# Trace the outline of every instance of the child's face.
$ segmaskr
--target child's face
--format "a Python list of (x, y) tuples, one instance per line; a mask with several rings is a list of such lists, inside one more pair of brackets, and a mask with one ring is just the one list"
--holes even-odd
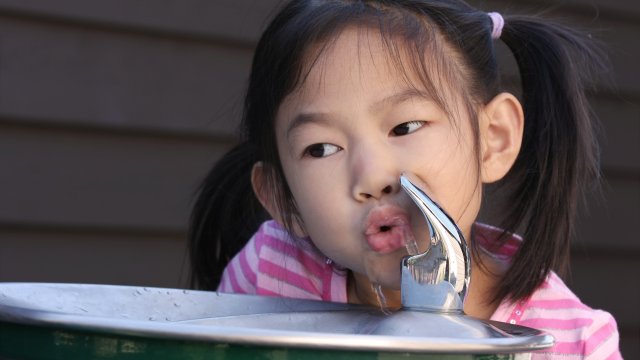
[[(467, 238), (480, 206), (481, 186), (477, 172), (477, 156), (474, 150), (473, 132), (468, 118), (450, 119), (440, 107), (408, 86), (389, 59), (379, 34), (349, 29), (341, 34), (335, 43), (322, 54), (303, 85), (281, 103), (276, 122), (278, 150), (286, 178), (303, 222), (303, 228), (317, 246), (327, 257), (357, 273), (367, 275), (372, 282), (391, 288), (399, 288), (401, 258), (407, 254), (404, 245), (407, 236), (415, 236), (422, 252), (427, 248), (428, 230), (423, 217), (400, 188), (398, 179), (402, 172), (413, 172), (424, 182), (426, 191), (451, 215)], [(457, 109), (459, 114), (467, 114), (461, 109)]]

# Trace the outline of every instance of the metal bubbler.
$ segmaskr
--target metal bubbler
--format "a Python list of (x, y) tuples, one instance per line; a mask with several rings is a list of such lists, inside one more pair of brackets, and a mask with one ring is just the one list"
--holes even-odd
[(449, 313), (462, 313), (470, 278), (470, 259), (468, 247), (464, 237), (451, 217), (420, 188), (415, 184), (420, 182), (414, 174), (404, 173), (400, 177), (400, 185), (420, 210), (427, 221), (430, 234), (430, 246), (424, 253), (407, 256), (402, 260), (401, 295), (402, 306), (410, 310)]

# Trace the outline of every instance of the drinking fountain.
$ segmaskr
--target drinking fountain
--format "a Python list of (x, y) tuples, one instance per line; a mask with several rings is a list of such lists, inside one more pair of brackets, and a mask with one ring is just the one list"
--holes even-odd
[(423, 253), (409, 255), (402, 260), (401, 309), (391, 313), (370, 306), (238, 294), (145, 287), (79, 284), (35, 283), (0, 283), (0, 359), (293, 359), (526, 359), (534, 351), (553, 346), (553, 337), (538, 330), (522, 326), (474, 318), (464, 314), (463, 307), (470, 280), (470, 256), (465, 240), (455, 223), (420, 187), (415, 175), (405, 173), (400, 178), (401, 187), (421, 211), (429, 227), (429, 248)]

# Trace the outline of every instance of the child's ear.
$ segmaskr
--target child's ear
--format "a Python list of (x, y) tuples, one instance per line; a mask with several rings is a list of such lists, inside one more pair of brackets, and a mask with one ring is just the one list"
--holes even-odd
[[(282, 214), (275, 195), (276, 191), (268, 180), (266, 171), (273, 171), (267, 167), (270, 166), (261, 162), (257, 162), (252, 166), (251, 181), (253, 190), (256, 196), (262, 205), (273, 219), (281, 225), (285, 226), (283, 214)], [(302, 225), (300, 219), (294, 216), (293, 230), (292, 228), (293, 234), (299, 237), (305, 237), (307, 234)]]
[(267, 177), (266, 173), (268, 170), (263, 162), (257, 162), (252, 166), (251, 177), (251, 181), (253, 190), (257, 198), (272, 218), (282, 224), (282, 219), (275, 195), (275, 189), (272, 189)]
[(511, 168), (515, 161), (521, 148), (524, 123), (524, 114), (520, 103), (511, 93), (500, 93), (482, 108), (480, 116), (480, 129), (482, 157), (481, 179), (483, 183), (489, 183), (497, 181), (503, 178)]

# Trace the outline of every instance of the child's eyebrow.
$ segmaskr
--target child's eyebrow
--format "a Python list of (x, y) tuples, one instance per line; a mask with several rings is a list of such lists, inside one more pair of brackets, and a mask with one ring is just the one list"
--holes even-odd
[(377, 101), (369, 107), (371, 112), (376, 112), (384, 108), (393, 106), (398, 105), (404, 102), (415, 99), (425, 101), (433, 101), (432, 97), (425, 92), (415, 88), (407, 88), (401, 91), (390, 95)]
[[(432, 101), (432, 97), (423, 91), (413, 88), (407, 88), (376, 101), (369, 107), (369, 111), (373, 113), (377, 112), (381, 109), (397, 105), (410, 100)], [(289, 135), (296, 129), (306, 124), (312, 123), (319, 124), (327, 124), (331, 122), (329, 114), (321, 112), (304, 112), (296, 115), (293, 120), (289, 124), (286, 133), (287, 138), (291, 136)]]
[(326, 124), (330, 122), (330, 121), (326, 113), (318, 112), (313, 112), (309, 113), (303, 113), (297, 114), (294, 118), (290, 123), (287, 128), (286, 134), (288, 139), (293, 131), (298, 128), (306, 124), (312, 123), (319, 124)]

